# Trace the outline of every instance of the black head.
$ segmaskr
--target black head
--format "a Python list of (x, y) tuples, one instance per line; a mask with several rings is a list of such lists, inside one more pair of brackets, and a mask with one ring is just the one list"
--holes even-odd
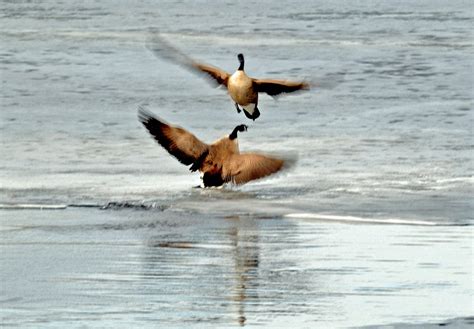
[(248, 126), (243, 124), (236, 126), (229, 136), (229, 139), (232, 140), (236, 139), (237, 137), (238, 132), (242, 132), (247, 131)]
[(244, 63), (245, 63), (243, 54), (241, 53), (239, 53), (238, 56), (237, 56), (240, 63), (239, 70), (243, 70), (244, 68)]

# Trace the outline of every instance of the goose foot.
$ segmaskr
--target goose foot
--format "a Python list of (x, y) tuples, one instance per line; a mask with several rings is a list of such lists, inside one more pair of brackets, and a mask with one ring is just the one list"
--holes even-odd
[(254, 109), (254, 112), (251, 114), (244, 110), (244, 114), (245, 114), (247, 118), (252, 119), (254, 121), (260, 116), (260, 112), (256, 106)]

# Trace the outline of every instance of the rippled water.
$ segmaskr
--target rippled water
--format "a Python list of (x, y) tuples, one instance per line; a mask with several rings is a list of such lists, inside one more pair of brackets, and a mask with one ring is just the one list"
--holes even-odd
[[(128, 327), (201, 325), (228, 326), (285, 325), (339, 327), (393, 323), (418, 323), (468, 316), (472, 309), (472, 225), (473, 221), (472, 134), (473, 118), (472, 39), (473, 5), (464, 1), (402, 1), (357, 3), (309, 1), (285, 2), (120, 2), (3, 1), (0, 16), (0, 64), (2, 84), (0, 122), (0, 197), (2, 288), (2, 314), (4, 325), (64, 327), (69, 326)], [(135, 117), (138, 104), (148, 104), (148, 109), (170, 122), (181, 125), (208, 142), (230, 132), (236, 124), (249, 123), (249, 131), (240, 135), (240, 149), (298, 155), (298, 162), (290, 171), (243, 186), (210, 191), (193, 190), (200, 180), (156, 145)], [(254, 123), (237, 114), (224, 91), (207, 85), (200, 77), (155, 57), (145, 46), (149, 28), (159, 28), (163, 37), (193, 57), (233, 72), (237, 66), (236, 53), (246, 54), (246, 70), (250, 76), (314, 80), (316, 87), (310, 92), (274, 100), (263, 95), (260, 100), (261, 117)], [(11, 210), (19, 204), (33, 205), (33, 209)], [(63, 209), (40, 211), (39, 205)]]
[(353, 225), (249, 216), (212, 217), (193, 212), (171, 212), (155, 210), (121, 210), (72, 209), (42, 212), (26, 210), (12, 213), (1, 213), (2, 281), (7, 283), (2, 288), (3, 325), (27, 327), (154, 327), (177, 327), (200, 325), (208, 327), (256, 326), (281, 327), (345, 327), (375, 323), (440, 321), (460, 314), (469, 315), (472, 297), (466, 289), (470, 285), (472, 273), (465, 263), (472, 255), (472, 232), (464, 227), (440, 228), (420, 226)]

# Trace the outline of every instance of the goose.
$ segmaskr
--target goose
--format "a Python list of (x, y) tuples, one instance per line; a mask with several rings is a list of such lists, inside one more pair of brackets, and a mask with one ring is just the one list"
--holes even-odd
[(204, 143), (191, 133), (180, 127), (169, 124), (141, 107), (138, 111), (138, 119), (161, 146), (184, 165), (191, 166), (189, 170), (193, 172), (197, 171), (201, 172), (202, 182), (201, 187), (220, 187), (226, 183), (241, 184), (273, 174), (283, 168), (285, 160), (257, 153), (240, 153), (237, 139), (238, 133), (246, 131), (248, 127), (243, 124), (236, 126), (229, 135), (223, 137), (210, 144)]
[(233, 101), (238, 114), (242, 109), (246, 117), (254, 121), (260, 116), (260, 112), (258, 108), (258, 97), (259, 93), (265, 93), (273, 97), (275, 97), (283, 93), (288, 93), (310, 89), (309, 83), (304, 81), (294, 81), (271, 79), (258, 79), (250, 77), (244, 72), (245, 61), (243, 53), (238, 53), (237, 58), (240, 64), (237, 70), (231, 74), (219, 68), (203, 63), (198, 62), (189, 57), (170, 45), (155, 33), (148, 44), (148, 48), (158, 57), (178, 63), (195, 71), (205, 73), (218, 84), (227, 88), (228, 94)]

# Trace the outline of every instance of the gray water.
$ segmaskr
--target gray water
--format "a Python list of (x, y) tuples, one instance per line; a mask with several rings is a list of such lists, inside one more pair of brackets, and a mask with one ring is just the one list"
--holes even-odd
[[(88, 1), (72, 4), (53, 1), (3, 1), (0, 14), (0, 66), (1, 70), (0, 157), (1, 313), (4, 327), (28, 327), (174, 327), (285, 326), (334, 328), (395, 323), (428, 323), (472, 315), (473, 128), (473, 5), (467, 1), (430, 1), (350, 2), (295, 1), (223, 2)], [(298, 163), (285, 172), (242, 186), (209, 191), (192, 189), (200, 180), (158, 146), (135, 118), (140, 103), (169, 122), (180, 125), (208, 143), (230, 132), (236, 124), (247, 123), (250, 129), (239, 136), (240, 150), (253, 150), (297, 155)], [(237, 66), (236, 53), (246, 54), (246, 71), (250, 76), (312, 80), (316, 86), (310, 92), (274, 99), (264, 95), (260, 99), (261, 117), (254, 123), (237, 113), (224, 90), (213, 88), (199, 76), (154, 56), (145, 46), (149, 28), (157, 28), (165, 39), (190, 56), (232, 72)], [(60, 208), (40, 210), (39, 205)]]

